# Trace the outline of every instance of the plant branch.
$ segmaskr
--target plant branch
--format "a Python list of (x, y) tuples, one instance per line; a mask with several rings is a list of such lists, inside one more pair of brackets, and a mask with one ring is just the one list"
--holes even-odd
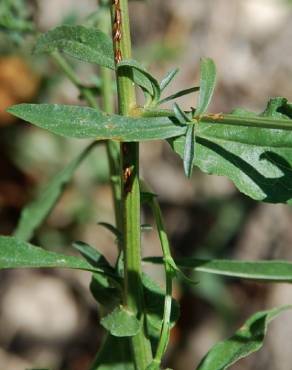
[[(132, 312), (136, 314), (141, 323), (141, 329), (137, 335), (131, 337), (131, 344), (134, 361), (137, 370), (144, 370), (148, 366), (152, 359), (150, 342), (145, 334), (143, 287), (142, 283), (141, 250), (140, 211), (139, 163), (139, 144), (135, 143), (121, 143), (121, 172), (122, 194), (123, 234), (124, 268), (124, 303)], [(113, 38), (114, 48), (115, 62), (118, 63), (123, 59), (131, 59), (131, 43), (128, 8), (128, 0), (113, 0), (112, 15)], [(136, 100), (135, 89), (131, 77), (131, 69), (116, 69), (119, 107), (119, 113), (126, 116), (131, 114), (131, 112), (136, 105)]]
[(162, 324), (161, 333), (153, 363), (155, 363), (159, 366), (168, 344), (170, 332), (171, 304), (172, 306), (172, 280), (174, 275), (175, 275), (174, 271), (175, 269), (174, 262), (171, 255), (170, 246), (167, 234), (165, 228), (161, 211), (160, 206), (155, 195), (153, 193), (145, 183), (141, 181), (141, 186), (142, 190), (150, 194), (151, 198), (149, 201), (152, 210), (156, 225), (158, 233), (163, 254), (163, 261), (165, 273), (165, 283), (166, 281), (165, 295), (164, 308)]

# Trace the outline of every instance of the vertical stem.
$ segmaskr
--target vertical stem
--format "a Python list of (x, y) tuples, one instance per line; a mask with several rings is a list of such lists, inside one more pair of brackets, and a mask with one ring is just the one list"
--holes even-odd
[[(112, 190), (114, 207), (115, 213), (115, 218), (116, 226), (119, 231), (122, 231), (121, 199), (120, 169), (120, 161), (119, 144), (116, 142), (107, 140), (106, 144), (106, 148), (110, 171), (110, 178)], [(112, 114), (114, 111), (113, 82), (112, 75), (112, 71), (109, 69), (104, 67), (100, 67), (101, 87), (102, 102), (102, 106), (103, 110), (109, 114)], [(99, 24), (99, 28), (106, 34), (110, 33), (111, 29), (110, 8), (107, 3), (101, 3), (100, 7), (101, 7), (100, 11), (102, 12), (101, 16), (101, 20)]]
[[(144, 370), (150, 364), (152, 357), (150, 343), (145, 334), (143, 308), (144, 310), (143, 295), (141, 257), (140, 210), (139, 164), (139, 144), (135, 143), (121, 143), (121, 171), (122, 193), (123, 239), (124, 263), (124, 303), (141, 321), (142, 330), (135, 336), (131, 338), (132, 349), (135, 365), (137, 370)], [(131, 58), (131, 43), (128, 8), (128, 0), (113, 0), (112, 22), (115, 59), (116, 63), (122, 60)], [(131, 78), (131, 71), (128, 69), (116, 69), (119, 107), (120, 114), (125, 115), (130, 115), (132, 110), (136, 105), (136, 101), (135, 88)]]

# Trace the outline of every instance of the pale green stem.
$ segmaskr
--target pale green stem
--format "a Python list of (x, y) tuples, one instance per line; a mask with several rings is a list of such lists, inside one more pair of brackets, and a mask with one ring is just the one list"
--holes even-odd
[[(160, 336), (156, 352), (153, 362), (160, 366), (160, 364), (163, 356), (167, 348), (170, 332), (170, 326), (172, 298), (172, 281), (174, 273), (175, 265), (171, 255), (170, 245), (168, 237), (165, 228), (161, 211), (160, 206), (155, 195), (154, 194), (149, 202), (151, 207), (155, 221), (158, 233), (163, 254), (164, 267), (165, 273), (165, 280), (166, 284), (165, 293), (164, 309), (162, 325)], [(142, 190), (151, 194), (152, 192), (147, 185), (143, 182), (141, 182), (141, 186)]]
[(168, 238), (165, 230), (161, 212), (159, 205), (155, 198), (152, 203), (152, 208), (159, 236), (164, 258), (165, 279), (166, 283), (166, 288), (165, 297), (163, 318), (162, 327), (157, 349), (155, 356), (154, 361), (160, 364), (163, 356), (166, 350), (168, 344), (170, 332), (170, 319), (171, 315), (172, 295), (172, 286), (173, 270), (169, 261), (172, 260)]
[[(139, 143), (121, 143), (121, 171), (122, 193), (123, 236), (124, 266), (124, 303), (131, 311), (135, 313), (141, 322), (141, 329), (138, 334), (131, 338), (131, 345), (135, 366), (137, 370), (145, 370), (147, 366), (151, 363), (152, 357), (150, 342), (145, 333), (144, 304), (142, 278), (141, 255), (140, 206), (139, 165)], [(122, 59), (131, 59), (131, 43), (128, 8), (128, 0), (120, 0), (117, 5), (113, 5), (112, 14), (112, 24), (114, 30), (117, 12), (121, 14), (121, 23), (119, 23), (119, 29), (121, 33), (121, 39), (118, 43), (114, 39), (114, 47), (115, 57), (119, 54)], [(116, 73), (117, 77), (117, 84), (119, 107), (119, 113), (126, 116), (131, 114), (132, 109), (136, 106), (136, 98), (134, 85), (131, 78), (131, 70), (117, 69)]]
[[(110, 170), (110, 178), (113, 196), (114, 205), (115, 211), (115, 218), (117, 229), (122, 232), (121, 198), (120, 168), (120, 159), (119, 144), (116, 142), (107, 140), (106, 147)], [(104, 67), (100, 67), (101, 86), (102, 104), (103, 110), (109, 114), (115, 113), (114, 112), (113, 79), (112, 72), (110, 69)], [(104, 3), (106, 4), (101, 4), (100, 12), (102, 12), (101, 16), (101, 20), (99, 24), (100, 30), (107, 34), (111, 32), (111, 25), (110, 10), (108, 4)]]

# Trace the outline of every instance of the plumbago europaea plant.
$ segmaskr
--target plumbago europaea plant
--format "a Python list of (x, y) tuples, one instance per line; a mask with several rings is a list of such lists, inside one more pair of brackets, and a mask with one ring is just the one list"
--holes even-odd
[[(215, 89), (216, 71), (214, 62), (207, 58), (201, 59), (199, 85), (167, 96), (164, 91), (177, 75), (178, 69), (170, 71), (160, 83), (137, 61), (132, 59), (127, 0), (115, 0), (111, 2), (101, 0), (95, 20), (99, 27), (71, 26), (60, 26), (38, 37), (33, 53), (48, 53), (61, 70), (80, 91), (81, 98), (86, 101), (89, 107), (54, 104), (19, 104), (8, 109), (11, 114), (53, 133), (70, 138), (93, 139), (92, 143), (59, 173), (51, 181), (35, 200), (24, 209), (13, 237), (0, 236), (0, 268), (64, 268), (79, 269), (92, 272), (91, 291), (98, 303), (103, 307), (101, 323), (107, 332), (103, 344), (90, 369), (156, 370), (161, 369), (163, 357), (167, 349), (170, 331), (178, 318), (179, 305), (172, 297), (172, 282), (178, 275), (188, 283), (193, 283), (184, 274), (185, 269), (264, 282), (292, 282), (292, 263), (285, 261), (256, 261), (173, 259), (157, 196), (139, 176), (139, 142), (154, 140), (167, 140), (174, 151), (182, 158), (185, 173), (189, 178), (195, 165), (205, 173), (228, 176), (241, 192), (258, 201), (291, 204), (292, 197), (292, 105), (283, 97), (271, 98), (262, 114), (258, 114), (238, 108), (227, 114), (221, 113), (211, 114), (207, 111)], [(119, 253), (115, 266), (111, 266), (100, 252), (84, 242), (74, 242), (73, 247), (80, 253), (80, 257), (50, 252), (28, 243), (35, 231), (48, 215), (78, 167), (91, 151), (99, 144), (106, 145), (110, 167), (112, 188), (115, 207), (116, 225), (102, 224), (117, 236)], [(235, 362), (261, 348), (270, 321), (292, 306), (283, 306), (256, 313), (231, 337), (213, 346), (194, 370), (221, 370), (229, 368)], [(165, 292), (142, 270), (140, 208), (142, 203), (150, 204), (161, 244), (162, 257), (148, 257), (144, 262), (163, 264), (165, 272)], [(102, 108), (97, 104), (96, 90), (83, 84), (66, 59), (66, 55), (100, 66)], [(197, 105), (184, 112), (176, 102), (176, 98), (198, 91)], [(117, 115), (113, 111), (112, 71), (115, 71), (119, 110)], [(141, 88), (145, 97), (144, 105), (137, 106), (135, 87)], [(173, 110), (164, 109), (163, 104), (173, 100)], [(11, 19), (8, 27), (14, 28)], [(107, 35), (111, 29), (112, 39)]]

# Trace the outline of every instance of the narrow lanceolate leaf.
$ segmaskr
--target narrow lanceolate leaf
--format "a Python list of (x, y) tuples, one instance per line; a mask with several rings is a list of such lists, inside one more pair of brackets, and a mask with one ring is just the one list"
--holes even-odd
[(170, 70), (162, 80), (160, 84), (160, 89), (161, 91), (165, 90), (167, 86), (171, 83), (177, 74), (178, 74), (179, 70), (178, 68), (173, 68), (175, 69)]
[(194, 124), (189, 124), (186, 133), (185, 141), (184, 156), (183, 160), (184, 168), (185, 175), (189, 178), (191, 177), (193, 167), (195, 140), (195, 128)]
[(216, 81), (216, 68), (214, 63), (212, 59), (206, 58), (202, 58), (200, 65), (200, 89), (198, 102), (195, 114), (198, 116), (206, 112), (211, 101), (214, 92)]
[(106, 259), (99, 251), (88, 244), (81, 241), (76, 241), (73, 243), (73, 247), (93, 266), (98, 267), (102, 267), (106, 269), (111, 270), (112, 268), (109, 263)]
[(114, 69), (114, 59), (112, 43), (111, 39), (107, 35), (95, 28), (88, 28), (79, 25), (77, 26), (64, 25), (56, 28), (40, 36), (37, 41), (34, 51), (36, 53), (51, 53), (55, 51), (59, 51), (85, 62), (94, 63), (109, 68)]
[(262, 348), (264, 339), (266, 334), (269, 323), (280, 314), (284, 311), (292, 308), (292, 306), (283, 306), (277, 308), (265, 311), (259, 312), (250, 317), (238, 331), (236, 331), (234, 335), (227, 339), (214, 345), (204, 358), (197, 368), (197, 370), (224, 370), (230, 368), (230, 366), (239, 360), (257, 351)]
[(164, 98), (159, 101), (159, 105), (163, 104), (167, 102), (181, 97), (198, 91), (201, 89), (198, 87), (192, 87), (187, 89), (181, 90), (171, 95)]
[(117, 68), (128, 68), (132, 70), (132, 77), (134, 82), (144, 90), (152, 96), (152, 105), (158, 102), (160, 98), (160, 86), (158, 82), (140, 63), (135, 60), (130, 59), (128, 60), (122, 60), (117, 66)]
[(192, 119), (181, 109), (177, 103), (174, 103), (174, 107), (173, 107), (175, 118), (180, 122), (178, 123), (183, 124), (192, 123)]
[(98, 140), (109, 139), (120, 141), (139, 141), (163, 139), (185, 134), (186, 128), (172, 121), (167, 117), (136, 117), (138, 118), (115, 115), (108, 115), (91, 108), (75, 106), (50, 104), (21, 104), (10, 107), (8, 111), (12, 114), (37, 126), (59, 135), (74, 138), (94, 138)]
[[(268, 104), (269, 109), (260, 115), (242, 110), (237, 110), (228, 115), (208, 115), (202, 117), (196, 127), (196, 142), (194, 158), (194, 163), (205, 173), (226, 176), (233, 181), (239, 190), (254, 199), (274, 203), (292, 203), (292, 115), (289, 109), (292, 105), (283, 98), (277, 98), (277, 105), (274, 98)], [(170, 142), (175, 151), (183, 158), (184, 154), (185, 138), (180, 137)]]
[[(181, 268), (192, 269), (199, 272), (203, 272), (220, 275), (228, 277), (256, 280), (274, 282), (285, 282), (292, 283), (292, 264), (291, 262), (275, 260), (263, 261), (251, 261), (229, 260), (203, 260), (191, 258), (186, 259), (182, 258), (180, 259), (175, 259), (175, 264)], [(164, 259), (157, 257), (150, 257), (145, 259), (145, 261), (162, 264)]]
[(135, 315), (123, 307), (119, 307), (114, 309), (111, 313), (104, 317), (101, 321), (101, 325), (110, 332), (111, 335), (118, 337), (128, 337), (136, 335), (140, 329), (140, 324), (138, 320)]
[(23, 209), (20, 219), (14, 234), (16, 237), (25, 241), (29, 241), (32, 237), (35, 231), (42, 223), (46, 218), (60, 197), (65, 187), (70, 181), (74, 173), (80, 164), (88, 155), (95, 144), (95, 143), (89, 146), (68, 165), (54, 177), (49, 182), (47, 186), (39, 192), (39, 195)]
[(47, 251), (43, 249), (13, 237), (0, 236), (0, 269), (23, 268), (62, 268), (77, 269), (95, 272), (103, 272), (103, 269), (98, 267), (94, 267), (86, 261), (74, 256), (69, 256), (57, 253)]

